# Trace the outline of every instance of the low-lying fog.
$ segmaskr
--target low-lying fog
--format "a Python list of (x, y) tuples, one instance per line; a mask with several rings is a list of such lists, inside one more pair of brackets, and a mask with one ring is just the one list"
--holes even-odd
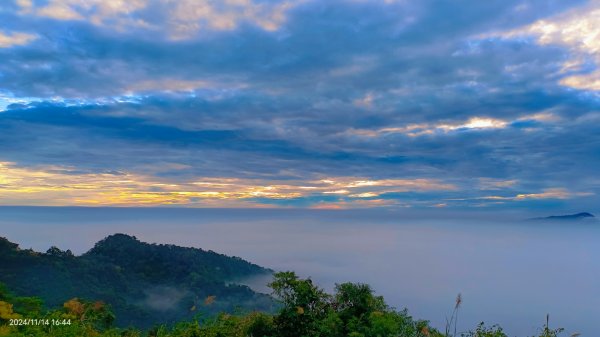
[(240, 257), (276, 270), (293, 270), (302, 276), (309, 276), (324, 288), (332, 290), (334, 283), (347, 281), (368, 283), (392, 305), (398, 308), (407, 307), (413, 316), (430, 320), (434, 326), (443, 329), (446, 317), (450, 315), (457, 294), (462, 292), (463, 300), (459, 315), (459, 332), (475, 327), (478, 322), (498, 323), (512, 336), (528, 336), (538, 332), (549, 312), (551, 327), (565, 327), (567, 336), (578, 331), (584, 336), (600, 336), (600, 326), (597, 321), (600, 316), (600, 222), (560, 223), (527, 222), (520, 220), (535, 215), (482, 213), (473, 214), (375, 211), (237, 210), (75, 208), (38, 208), (4, 207), (0, 209), (0, 235), (27, 248), (43, 251), (52, 245), (82, 253), (103, 237), (118, 232), (134, 235), (143, 241), (198, 247)]

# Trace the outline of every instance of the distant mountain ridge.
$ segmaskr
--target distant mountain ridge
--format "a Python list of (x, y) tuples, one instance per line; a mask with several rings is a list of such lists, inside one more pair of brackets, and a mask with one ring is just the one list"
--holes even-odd
[(57, 306), (74, 297), (101, 300), (111, 305), (118, 319), (117, 324), (123, 326), (131, 325), (146, 328), (159, 322), (167, 323), (191, 318), (199, 312), (208, 314), (239, 309), (269, 311), (274, 307), (270, 296), (254, 292), (246, 286), (234, 283), (258, 275), (270, 274), (274, 272), (242, 259), (200, 249), (161, 244), (151, 244), (139, 241), (136, 237), (123, 234), (114, 234), (96, 243), (94, 247), (79, 257), (53, 246), (45, 254), (22, 248), (0, 236), (0, 281), (21, 296), (39, 296), (50, 306)]
[(565, 215), (555, 215), (544, 217), (538, 217), (530, 219), (531, 220), (554, 220), (558, 221), (567, 220), (574, 220), (591, 219), (596, 217), (592, 214), (587, 212), (580, 212), (580, 213)]

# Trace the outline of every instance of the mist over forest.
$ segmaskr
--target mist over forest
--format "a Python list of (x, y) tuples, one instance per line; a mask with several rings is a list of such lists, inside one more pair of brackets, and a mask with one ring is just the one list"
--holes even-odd
[[(415, 317), (430, 320), (435, 327), (442, 328), (457, 293), (462, 293), (464, 300), (461, 311), (461, 325), (472, 328), (481, 321), (501, 324), (507, 332), (522, 335), (535, 332), (545, 314), (550, 313), (555, 324), (581, 333), (597, 331), (592, 319), (599, 313), (595, 298), (600, 298), (600, 290), (597, 286), (600, 261), (594, 258), (598, 253), (597, 239), (600, 235), (600, 227), (596, 221), (570, 222), (540, 222), (527, 220), (542, 213), (507, 213), (492, 217), (485, 212), (464, 214), (450, 212), (328, 211), (160, 209), (122, 209), (40, 208), (33, 212), (27, 208), (1, 208), (4, 215), (0, 223), (3, 234), (24, 247), (44, 251), (52, 245), (71, 250), (77, 254), (87, 251), (95, 241), (116, 232), (128, 233), (145, 242), (167, 243), (216, 251), (227, 255), (238, 256), (264, 267), (278, 271), (293, 270), (303, 277), (310, 277), (327, 291), (333, 291), (335, 284), (346, 281), (367, 283), (391, 305), (400, 309), (407, 307)], [(260, 292), (269, 293), (266, 284), (270, 278), (251, 277), (241, 282)]]

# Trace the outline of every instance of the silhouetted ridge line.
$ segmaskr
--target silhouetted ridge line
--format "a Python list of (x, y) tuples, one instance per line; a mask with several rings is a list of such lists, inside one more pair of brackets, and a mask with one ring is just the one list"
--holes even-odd
[(587, 212), (580, 212), (580, 213), (565, 215), (555, 215), (544, 217), (540, 217), (532, 218), (529, 220), (578, 220), (595, 218), (596, 217), (592, 214)]
[[(152, 244), (140, 241), (136, 237), (124, 234), (113, 234), (99, 241), (86, 253), (76, 257), (71, 251), (52, 247), (45, 253), (24, 249), (4, 238), (0, 238), (0, 283), (4, 283), (19, 296), (38, 296), (50, 307), (60, 306), (71, 298), (79, 298), (104, 301), (114, 309), (119, 327), (131, 325), (143, 328), (156, 324), (173, 322), (190, 319), (199, 312), (209, 315), (221, 312), (233, 312), (237, 309), (270, 311), (274, 307), (271, 296), (257, 293), (239, 282), (255, 276), (272, 274), (273, 271), (236, 257), (228, 256), (211, 251), (168, 244)], [(213, 298), (210, 306), (201, 305), (207, 297)]]

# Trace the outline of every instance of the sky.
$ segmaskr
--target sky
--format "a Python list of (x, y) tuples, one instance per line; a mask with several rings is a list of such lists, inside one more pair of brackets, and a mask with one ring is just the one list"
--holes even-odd
[(7, 0), (0, 3), (0, 205), (87, 206), (166, 206), (234, 208), (415, 208), (419, 209), (577, 211), (596, 209), (600, 188), (600, 1), (334, 0), (328, 1), (210, 0)]

